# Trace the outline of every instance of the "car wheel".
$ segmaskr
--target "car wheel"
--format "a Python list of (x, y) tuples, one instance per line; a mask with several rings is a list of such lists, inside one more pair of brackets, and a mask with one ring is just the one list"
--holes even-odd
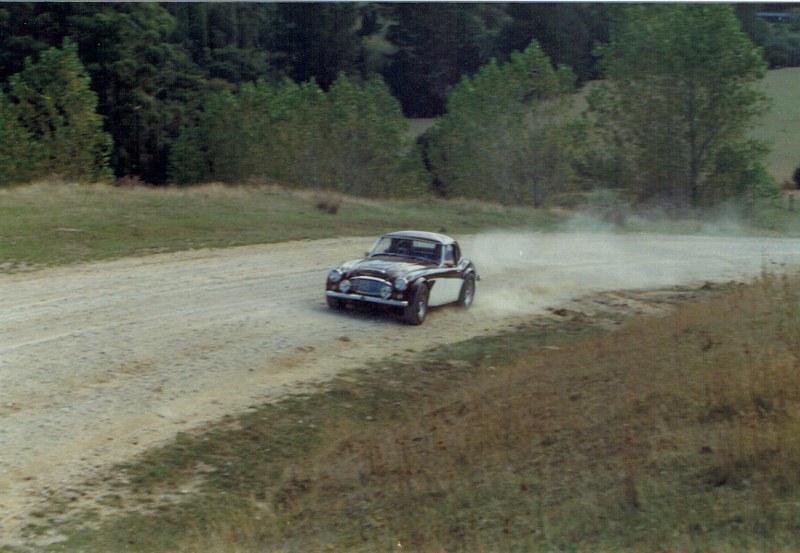
[(423, 323), (427, 315), (428, 309), (428, 299), (429, 293), (427, 285), (423, 284), (418, 285), (408, 306), (404, 307), (403, 314), (404, 323), (412, 325), (419, 325)]
[(329, 308), (337, 310), (340, 310), (344, 308), (344, 301), (339, 298), (334, 297), (326, 296), (326, 301)]
[(476, 280), (474, 274), (469, 274), (464, 280), (457, 304), (460, 307), (466, 309), (470, 307), (474, 300), (476, 289)]

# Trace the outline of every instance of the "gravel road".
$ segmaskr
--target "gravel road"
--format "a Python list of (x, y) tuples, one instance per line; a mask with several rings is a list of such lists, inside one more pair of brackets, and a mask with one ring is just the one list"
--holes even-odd
[(461, 237), (464, 252), (477, 262), (481, 275), (475, 307), (466, 313), (453, 308), (434, 309), (422, 327), (407, 327), (385, 313), (337, 313), (325, 308), (323, 293), (324, 276), (333, 264), (358, 256), (372, 244), (369, 238), (346, 238), (166, 254), (0, 276), (0, 545), (15, 543), (16, 532), (31, 511), (54, 491), (89, 477), (101, 468), (124, 460), (181, 432), (330, 377), (337, 372), (408, 350), (418, 350), (492, 332), (575, 297), (602, 290), (650, 288), (706, 281), (744, 280), (764, 270), (800, 264), (800, 240), (735, 237), (581, 234), (497, 234)]

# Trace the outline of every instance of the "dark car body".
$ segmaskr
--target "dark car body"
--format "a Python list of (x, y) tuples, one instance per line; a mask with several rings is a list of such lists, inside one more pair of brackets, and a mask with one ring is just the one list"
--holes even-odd
[(329, 273), (326, 283), (326, 299), (330, 308), (339, 309), (350, 303), (363, 302), (402, 308), (405, 322), (412, 324), (421, 324), (426, 318), (428, 307), (456, 303), (463, 307), (468, 307), (472, 304), (475, 293), (475, 283), (480, 279), (475, 266), (470, 260), (462, 258), (460, 247), (456, 240), (443, 234), (415, 231), (401, 231), (387, 234), (379, 238), (365, 258), (346, 262), (335, 268)]

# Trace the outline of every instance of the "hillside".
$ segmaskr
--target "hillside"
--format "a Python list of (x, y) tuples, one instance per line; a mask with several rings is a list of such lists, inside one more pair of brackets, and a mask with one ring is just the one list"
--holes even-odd
[(753, 134), (757, 138), (769, 141), (771, 145), (771, 151), (767, 159), (767, 166), (771, 174), (781, 183), (791, 179), (794, 171), (800, 164), (800, 68), (787, 68), (768, 72), (763, 84), (765, 90), (773, 99), (774, 103), (772, 109), (765, 117), (761, 125), (755, 129)]

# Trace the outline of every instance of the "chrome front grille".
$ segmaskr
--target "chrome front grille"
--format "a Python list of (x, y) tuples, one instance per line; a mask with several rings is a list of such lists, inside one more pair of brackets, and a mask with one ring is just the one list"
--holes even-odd
[(360, 294), (372, 296), (381, 296), (381, 289), (388, 284), (386, 281), (378, 279), (365, 277), (361, 277), (359, 278), (355, 278), (351, 280), (353, 291)]

